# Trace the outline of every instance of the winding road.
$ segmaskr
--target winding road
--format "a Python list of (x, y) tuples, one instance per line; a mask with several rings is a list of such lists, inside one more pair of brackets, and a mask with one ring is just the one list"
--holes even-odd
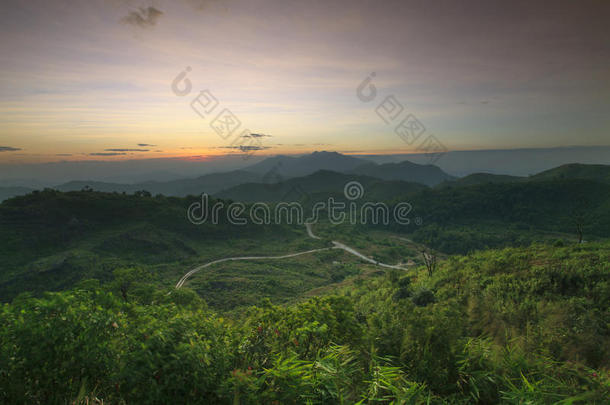
[[(278, 256), (250, 256), (225, 258), (209, 262), (194, 268), (186, 273), (178, 282), (175, 287), (177, 289), (181, 288), (184, 284), (192, 275), (205, 268), (222, 262), (244, 260), (254, 260), (281, 259), (295, 257), (301, 255), (332, 249), (341, 249), (351, 254), (356, 256), (365, 261), (382, 267), (405, 270), (407, 268), (396, 265), (390, 265), (378, 262), (364, 255), (352, 248), (338, 241), (332, 241), (333, 247), (315, 249), (301, 252)], [(305, 224), (308, 236), (314, 239), (322, 239), (313, 233), (310, 222)]]

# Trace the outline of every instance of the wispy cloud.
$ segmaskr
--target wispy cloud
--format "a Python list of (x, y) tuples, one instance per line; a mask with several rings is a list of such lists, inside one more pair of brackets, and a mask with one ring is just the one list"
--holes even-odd
[(105, 151), (114, 152), (148, 152), (151, 150), (147, 149), (136, 149), (118, 148), (108, 148), (110, 149), (105, 149)]
[(201, 10), (205, 8), (209, 5), (214, 3), (218, 1), (216, 0), (187, 0), (186, 2), (189, 4), (197, 10)]
[(22, 150), (21, 148), (17, 148), (8, 146), (0, 146), (0, 152), (9, 152)]
[(271, 137), (271, 135), (266, 134), (252, 133), (248, 133), (250, 134), (245, 134), (241, 136), (244, 138), (256, 138)]
[(153, 144), (141, 143), (136, 144), (141, 147), (154, 147), (158, 145)]
[(111, 156), (126, 155), (126, 153), (119, 152), (121, 153), (113, 152), (99, 152), (95, 153), (89, 153), (89, 156)]
[(234, 149), (239, 150), (243, 152), (251, 151), (255, 151), (268, 149), (272, 148), (268, 146), (246, 145), (240, 145), (238, 146), (228, 146), (218, 147), (221, 149)]
[(120, 20), (122, 23), (142, 28), (151, 28), (155, 26), (158, 20), (163, 14), (163, 12), (151, 6), (145, 8), (139, 8), (139, 10), (131, 12)]

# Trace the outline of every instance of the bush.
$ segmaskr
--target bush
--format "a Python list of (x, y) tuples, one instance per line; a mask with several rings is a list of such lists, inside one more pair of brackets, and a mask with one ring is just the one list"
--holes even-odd
[(435, 297), (434, 292), (424, 287), (423, 287), (416, 290), (413, 294), (411, 299), (414, 304), (421, 307), (424, 307), (435, 302)]

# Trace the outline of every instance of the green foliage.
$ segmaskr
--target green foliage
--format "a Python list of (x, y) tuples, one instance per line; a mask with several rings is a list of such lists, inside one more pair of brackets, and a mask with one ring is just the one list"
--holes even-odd
[[(223, 316), (209, 309), (207, 303), (195, 290), (159, 288), (153, 273), (138, 265), (117, 266), (111, 280), (81, 279), (71, 290), (35, 297), (25, 292), (0, 309), (0, 403), (61, 404), (102, 400), (106, 403), (277, 404), (471, 404), (521, 403), (604, 404), (610, 394), (609, 362), (610, 332), (610, 243), (538, 244), (527, 247), (479, 252), (442, 261), (431, 276), (423, 266), (407, 272), (392, 270), (343, 284), (332, 294), (282, 305), (266, 300)], [(336, 252), (327, 252), (321, 261), (341, 260)]]
[(71, 292), (46, 294), (42, 299), (17, 299), (9, 306), (4, 304), (1, 315), (2, 325), (0, 355), (0, 403), (64, 403), (67, 399), (76, 398), (81, 390), (95, 390), (98, 396), (109, 399), (121, 398), (129, 402), (168, 403), (179, 397), (188, 402), (205, 400), (212, 403), (218, 398), (217, 387), (229, 371), (233, 360), (231, 332), (222, 320), (200, 310), (184, 310), (173, 304), (143, 306), (129, 303), (109, 292), (76, 290)]
[(435, 297), (433, 291), (430, 290), (424, 287), (420, 287), (413, 293), (412, 300), (415, 305), (420, 306), (427, 306), (435, 301)]

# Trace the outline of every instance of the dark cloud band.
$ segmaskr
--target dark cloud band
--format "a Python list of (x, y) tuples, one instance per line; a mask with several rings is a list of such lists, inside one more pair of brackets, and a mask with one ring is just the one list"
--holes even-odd
[(122, 23), (142, 28), (150, 28), (155, 26), (158, 20), (163, 14), (163, 12), (151, 6), (145, 8), (140, 8), (139, 10), (130, 12), (129, 14), (121, 19)]
[(21, 148), (17, 148), (8, 146), (0, 146), (0, 152), (7, 152), (18, 151), (22, 150)]

